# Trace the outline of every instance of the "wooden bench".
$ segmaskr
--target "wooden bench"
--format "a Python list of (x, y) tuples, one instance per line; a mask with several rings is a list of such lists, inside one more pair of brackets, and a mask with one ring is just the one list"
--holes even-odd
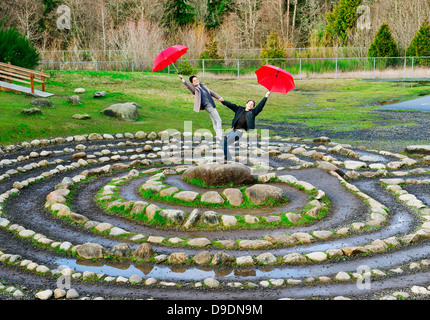
[[(41, 71), (36, 71), (12, 65), (11, 65), (10, 61), (8, 64), (0, 62), (0, 80), (4, 80), (7, 83), (12, 84), (12, 82), (18, 82), (30, 85), (31, 93), (35, 94), (35, 82), (41, 83), (42, 91), (45, 92), (45, 79), (51, 76)], [(9, 89), (5, 85), (5, 89)]]

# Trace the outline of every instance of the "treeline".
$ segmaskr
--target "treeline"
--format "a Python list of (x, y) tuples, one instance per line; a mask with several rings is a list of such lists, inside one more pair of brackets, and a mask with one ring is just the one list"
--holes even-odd
[[(80, 59), (93, 59), (91, 51), (98, 50), (102, 52), (119, 50), (127, 59), (153, 59), (159, 51), (170, 45), (181, 44), (190, 47), (188, 58), (225, 58), (241, 56), (245, 58), (250, 49), (267, 49), (270, 42), (284, 49), (298, 47), (356, 47), (361, 49), (353, 54), (367, 56), (369, 49), (382, 25), (387, 25), (395, 43), (398, 55), (404, 56), (413, 39), (426, 19), (430, 18), (430, 1), (425, 0), (245, 0), (31, 0), (2, 0), (0, 8), (0, 20), (3, 28), (14, 27), (28, 38), (40, 51), (70, 50), (79, 53)], [(82, 56), (82, 50), (87, 50), (88, 57)], [(288, 55), (289, 50), (281, 50), (281, 54)], [(308, 56), (314, 51), (307, 51)]]

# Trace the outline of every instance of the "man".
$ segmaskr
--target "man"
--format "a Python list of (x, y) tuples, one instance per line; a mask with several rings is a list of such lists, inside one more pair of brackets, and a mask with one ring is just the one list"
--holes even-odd
[(195, 96), (194, 107), (194, 111), (198, 112), (201, 110), (206, 110), (209, 114), (212, 121), (217, 140), (217, 141), (221, 141), (222, 137), (222, 121), (219, 115), (214, 101), (212, 97), (218, 99), (222, 98), (218, 94), (209, 89), (202, 83), (200, 83), (199, 79), (195, 76), (191, 76), (189, 79), (191, 84), (186, 81), (180, 74), (179, 76), (180, 79), (184, 84)]
[(255, 129), (255, 119), (258, 114), (262, 111), (271, 92), (269, 90), (265, 96), (256, 107), (254, 100), (247, 100), (246, 107), (240, 106), (224, 100), (223, 98), (218, 98), (221, 102), (235, 113), (232, 123), (232, 130), (225, 135), (223, 149), (224, 147), (224, 161), (231, 161), (231, 156), (228, 149), (228, 145), (229, 145), (240, 139), (245, 131), (251, 130)]

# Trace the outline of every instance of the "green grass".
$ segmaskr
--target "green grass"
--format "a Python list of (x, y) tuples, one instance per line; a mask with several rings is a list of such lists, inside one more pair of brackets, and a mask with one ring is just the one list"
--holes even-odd
[[(192, 121), (192, 130), (207, 129), (213, 133), (212, 122), (206, 112), (193, 113), (193, 96), (178, 79), (177, 75), (157, 73), (98, 71), (51, 71), (52, 77), (46, 82), (46, 91), (56, 94), (50, 98), (55, 107), (51, 109), (42, 108), (43, 115), (30, 117), (21, 115), (20, 110), (31, 107), (32, 98), (20, 93), (0, 92), (0, 146), (35, 139), (81, 134), (100, 133), (136, 132), (141, 130), (147, 132), (169, 129), (184, 131), (184, 121)], [(347, 80), (328, 80), (296, 80), (296, 89), (287, 94), (272, 93), (263, 111), (257, 119), (257, 129), (261, 120), (276, 123), (289, 122), (300, 123), (309, 128), (323, 128), (351, 130), (380, 126), (378, 114), (372, 112), (378, 102), (392, 99), (407, 100), (415, 98), (420, 94), (430, 93), (430, 83), (402, 85), (394, 82)], [(260, 100), (267, 91), (255, 79), (241, 80), (228, 80), (202, 79), (206, 85), (229, 101), (242, 105), (249, 99)], [(103, 116), (100, 111), (115, 103), (135, 102), (142, 106), (139, 120), (130, 122)], [(223, 121), (223, 128), (229, 131), (233, 112), (216, 101), (218, 111)], [(67, 104), (67, 97), (74, 94), (74, 88), (84, 87), (87, 91), (80, 95), (83, 102), (79, 107)], [(93, 118), (89, 120), (76, 120), (71, 117), (77, 113), (87, 113)], [(108, 94), (103, 98), (93, 98), (94, 92), (105, 90)], [(272, 129), (271, 136), (277, 135)], [(385, 125), (394, 125), (398, 124), (393, 122)]]

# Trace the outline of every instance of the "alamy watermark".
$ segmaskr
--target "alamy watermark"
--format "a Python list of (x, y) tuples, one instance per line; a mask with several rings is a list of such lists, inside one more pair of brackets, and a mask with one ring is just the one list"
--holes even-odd
[(56, 23), (57, 23), (57, 28), (60, 30), (66, 30), (64, 29), (70, 30), (71, 28), (71, 8), (66, 5), (60, 5), (57, 9), (57, 14), (61, 14), (59, 18), (58, 16)]
[(267, 173), (269, 166), (269, 143), (270, 137), (268, 129), (254, 130), (246, 131), (235, 143), (224, 145), (224, 139), (216, 139), (208, 129), (198, 129), (193, 132), (192, 121), (184, 121), (184, 132), (182, 133), (175, 129), (170, 129), (164, 130), (161, 134), (161, 140), (167, 142), (159, 153), (163, 164), (187, 164), (220, 163), (224, 163), (224, 159), (225, 147), (229, 148), (232, 158), (231, 162), (246, 164), (251, 164), (251, 170), (256, 170), (255, 173), (262, 174)]

